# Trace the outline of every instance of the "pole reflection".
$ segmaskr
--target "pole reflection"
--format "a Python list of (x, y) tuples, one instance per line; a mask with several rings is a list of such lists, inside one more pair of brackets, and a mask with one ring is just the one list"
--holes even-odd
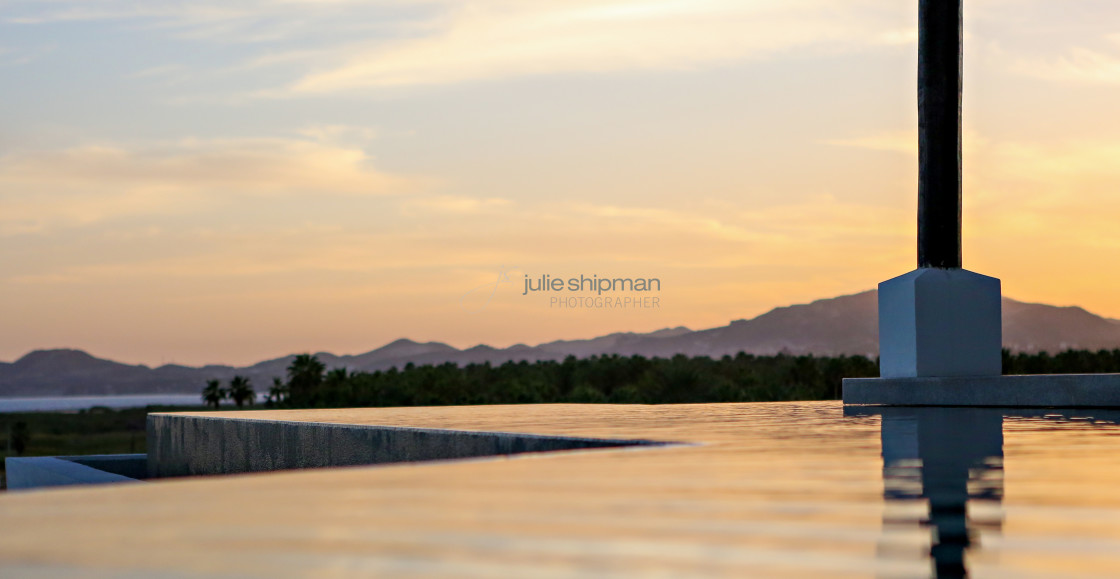
[(929, 558), (932, 576), (940, 578), (968, 577), (968, 553), (980, 547), (982, 536), (1001, 532), (1003, 522), (1002, 502), (1004, 494), (1004, 424), (1006, 420), (1017, 421), (1020, 431), (1029, 425), (1030, 430), (1099, 427), (1115, 428), (1120, 422), (1120, 411), (1108, 410), (976, 408), (894, 407), (845, 407), (847, 416), (880, 416), (884, 491), (883, 535), (879, 551), (881, 557), (914, 556), (914, 545), (921, 545), (922, 556)]
[(886, 532), (902, 527), (913, 528), (915, 524), (929, 530), (929, 556), (934, 577), (967, 577), (965, 552), (977, 545), (982, 531), (998, 532), (1003, 524), (999, 507), (1003, 494), (1003, 412), (999, 409), (977, 408), (881, 408), (878, 412), (882, 417), (881, 440), (882, 445), (885, 510), (884, 527)]

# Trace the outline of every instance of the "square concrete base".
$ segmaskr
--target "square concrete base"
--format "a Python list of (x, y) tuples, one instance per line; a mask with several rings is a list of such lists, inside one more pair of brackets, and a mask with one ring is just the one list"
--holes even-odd
[(999, 376), (1002, 368), (1001, 303), (1001, 280), (962, 269), (920, 268), (909, 273), (881, 283), (878, 292), (881, 377), (889, 378), (968, 376)]
[(1042, 408), (1120, 408), (1120, 374), (1056, 374), (1052, 375), (1022, 375), (966, 377), (867, 378), (849, 378), (843, 380), (843, 400), (846, 405), (918, 406), (968, 406)]

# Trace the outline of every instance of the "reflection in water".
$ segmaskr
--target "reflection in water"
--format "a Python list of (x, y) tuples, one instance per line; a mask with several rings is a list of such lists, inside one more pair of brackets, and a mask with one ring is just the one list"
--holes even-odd
[(1041, 423), (1049, 423), (1051, 428), (1115, 427), (1120, 421), (1120, 412), (1113, 410), (1091, 410), (964, 408), (846, 407), (845, 414), (852, 416), (880, 415), (885, 508), (880, 555), (887, 557), (898, 554), (896, 550), (914, 544), (914, 530), (924, 531), (918, 541), (929, 558), (934, 577), (967, 577), (966, 555), (980, 546), (982, 537), (1000, 532), (1003, 522), (1001, 503), (1004, 492), (1004, 422), (1020, 430), (1029, 424), (1029, 430), (1041, 434), (1044, 430)]
[[(883, 528), (912, 527), (917, 524), (930, 529), (930, 555), (935, 577), (966, 577), (965, 551), (978, 543), (981, 530), (998, 532), (1002, 523), (999, 506), (1003, 493), (1003, 450), (1002, 413), (999, 409), (975, 408), (883, 408), (881, 436), (884, 465), (884, 497), (888, 503)], [(915, 512), (915, 503), (924, 508)]]

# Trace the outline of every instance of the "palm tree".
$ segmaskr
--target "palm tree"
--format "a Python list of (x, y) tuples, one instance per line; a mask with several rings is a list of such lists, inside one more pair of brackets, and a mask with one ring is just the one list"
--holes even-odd
[(350, 376), (346, 368), (336, 368), (331, 370), (326, 374), (325, 383), (329, 385), (336, 386), (346, 381)]
[(288, 384), (290, 400), (297, 406), (307, 406), (314, 402), (316, 391), (323, 381), (323, 375), (326, 367), (318, 358), (310, 354), (300, 354), (295, 357), (287, 369), (289, 379)]
[(351, 377), (346, 368), (337, 368), (329, 371), (326, 375), (321, 388), (322, 395), (319, 401), (328, 405), (346, 405), (352, 398), (351, 386), (349, 380)]
[(270, 388), (266, 398), (266, 404), (270, 406), (282, 403), (287, 398), (288, 392), (288, 388), (279, 377), (273, 377), (273, 384)]
[(220, 381), (216, 379), (210, 379), (202, 392), (202, 398), (208, 406), (212, 405), (216, 410), (219, 409), (221, 400), (227, 397), (227, 391), (221, 387)]
[(248, 377), (238, 375), (233, 377), (230, 383), (229, 396), (234, 402), (238, 408), (242, 408), (245, 402), (247, 402), (252, 405), (255, 393), (249, 383), (250, 381)]

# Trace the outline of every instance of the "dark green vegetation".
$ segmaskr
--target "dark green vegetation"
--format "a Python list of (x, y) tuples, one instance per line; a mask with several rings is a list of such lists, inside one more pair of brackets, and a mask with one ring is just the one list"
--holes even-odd
[[(878, 376), (877, 362), (862, 356), (821, 357), (780, 355), (756, 356), (742, 353), (717, 359), (679, 355), (669, 358), (609, 355), (580, 359), (569, 357), (563, 361), (509, 362), (496, 366), (488, 364), (421, 366), (406, 365), (403, 369), (352, 373), (343, 368), (328, 370), (313, 354), (298, 355), (287, 369), (287, 381), (275, 377), (269, 392), (268, 405), (286, 407), (411, 406), (577, 402), (582, 403), (647, 403), (753, 402), (840, 399), (842, 378)], [(1120, 349), (1096, 351), (1066, 351), (1056, 355), (1003, 353), (1005, 374), (1081, 373), (1120, 372)]]
[(1111, 350), (1100, 350), (1095, 352), (1084, 350), (1069, 350), (1053, 355), (1043, 352), (1036, 354), (1011, 354), (1008, 350), (1003, 350), (1003, 375), (1024, 374), (1068, 374), (1091, 373), (1120, 373), (1120, 348)]
[(588, 403), (650, 403), (740, 402), (839, 399), (842, 377), (877, 375), (876, 363), (864, 357), (758, 356), (743, 354), (716, 359), (678, 355), (669, 359), (611, 355), (580, 359), (569, 357), (563, 361), (510, 362), (495, 366), (485, 363), (461, 367), (451, 363), (435, 366), (406, 366), (401, 370), (350, 373), (345, 369), (329, 370), (311, 354), (298, 355), (288, 368), (287, 382), (277, 379), (269, 392), (269, 404), (285, 407), (408, 406), (577, 402)]
[[(755, 402), (839, 399), (843, 377), (877, 377), (877, 362), (862, 356), (821, 357), (780, 355), (756, 356), (742, 353), (717, 359), (679, 355), (669, 358), (609, 355), (580, 359), (569, 357), (563, 361), (509, 362), (496, 366), (488, 364), (421, 366), (406, 365), (402, 370), (351, 373), (343, 368), (328, 370), (313, 354), (298, 355), (288, 368), (287, 382), (276, 377), (269, 392), (268, 405), (286, 407), (406, 406), (577, 402), (582, 403), (647, 403)], [(1066, 351), (1056, 355), (1003, 353), (1004, 374), (1087, 373), (1120, 372), (1120, 349), (1096, 351)]]
[[(146, 453), (146, 417), (149, 412), (199, 410), (203, 407), (194, 408), (153, 406), (151, 407), (114, 410), (102, 407), (72, 412), (50, 412), (0, 413), (0, 456), (47, 456), (136, 453)], [(4, 483), (6, 472), (0, 463), (0, 483)], [(22, 443), (25, 447), (20, 453), (18, 447)]]
[(230, 399), (240, 410), (245, 404), (252, 405), (255, 398), (255, 394), (248, 377), (237, 375), (232, 378), (228, 388), (223, 388), (220, 381), (216, 379), (207, 379), (206, 386), (202, 391), (202, 398), (205, 403), (216, 410), (220, 409), (221, 400)]

